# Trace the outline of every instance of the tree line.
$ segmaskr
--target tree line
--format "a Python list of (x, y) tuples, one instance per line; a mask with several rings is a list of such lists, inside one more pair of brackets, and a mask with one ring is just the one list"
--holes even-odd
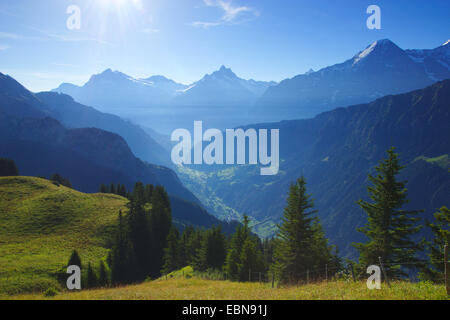
[[(232, 235), (226, 235), (219, 226), (205, 230), (188, 226), (181, 231), (173, 226), (169, 197), (163, 187), (137, 183), (133, 191), (127, 193), (129, 200), (127, 214), (119, 212), (117, 229), (112, 248), (105, 262), (101, 260), (96, 271), (89, 265), (85, 278), (89, 286), (93, 283), (102, 286), (106, 283), (114, 285), (130, 283), (156, 278), (189, 265), (197, 272), (220, 272), (233, 281), (251, 281), (254, 273), (266, 275), (271, 274), (280, 284), (295, 284), (309, 280), (322, 279), (328, 274), (332, 276), (344, 270), (344, 265), (335, 246), (329, 244), (321, 224), (311, 196), (308, 192), (305, 178), (301, 177), (290, 185), (285, 209), (275, 237), (271, 239), (261, 239), (251, 231), (251, 220), (246, 216)], [(386, 271), (390, 278), (405, 278), (411, 270), (419, 270), (421, 279), (442, 282), (443, 264), (443, 246), (450, 241), (450, 212), (445, 206), (436, 213), (434, 222), (423, 221), (420, 210), (404, 210), (407, 199), (406, 181), (398, 181), (397, 177), (403, 167), (399, 163), (398, 155), (392, 147), (375, 168), (376, 175), (368, 175), (371, 183), (368, 187), (369, 201), (359, 200), (358, 204), (368, 216), (366, 225), (358, 230), (368, 238), (366, 242), (353, 244), (359, 253), (359, 260), (355, 263), (357, 275), (366, 276), (366, 266), (379, 264), (380, 260), (387, 266)], [(434, 236), (431, 242), (418, 238), (418, 233), (425, 225), (431, 229)], [(425, 259), (424, 251), (428, 251), (429, 258)], [(120, 185), (110, 190), (120, 191)]]

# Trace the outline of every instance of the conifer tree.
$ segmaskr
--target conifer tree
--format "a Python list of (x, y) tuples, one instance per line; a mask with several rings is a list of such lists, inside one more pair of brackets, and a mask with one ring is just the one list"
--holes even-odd
[(18, 176), (19, 174), (19, 172), (15, 163), (13, 160), (4, 158), (0, 158), (0, 176)]
[(116, 189), (114, 184), (112, 183), (110, 184), (109, 193), (114, 194), (116, 193)]
[(102, 287), (105, 287), (109, 285), (109, 281), (108, 272), (105, 264), (103, 260), (101, 260), (99, 266), (99, 272), (98, 285)]
[(139, 275), (139, 271), (136, 260), (133, 247), (128, 237), (126, 225), (121, 211), (119, 211), (119, 224), (115, 242), (111, 252), (110, 258), (111, 276), (111, 282), (114, 284), (122, 284), (131, 282), (137, 280), (137, 275)]
[(132, 196), (132, 198), (128, 205), (129, 209), (128, 218), (128, 234), (132, 244), (133, 244), (134, 253), (141, 271), (139, 273), (139, 278), (144, 279), (149, 275), (148, 272), (152, 267), (153, 259), (151, 249), (151, 240), (149, 215), (145, 208), (146, 201), (145, 197), (143, 184), (139, 182), (135, 186)]
[[(151, 253), (152, 261), (149, 271), (151, 277), (159, 277), (164, 263), (164, 250), (167, 246), (167, 239), (172, 227), (172, 220), (170, 203), (168, 195), (164, 188), (161, 186), (157, 186), (153, 191), (151, 201), (152, 206), (149, 218), (149, 233), (151, 240), (150, 255)], [(145, 191), (144, 193), (143, 192), (145, 198)]]
[(193, 254), (190, 253), (190, 246), (191, 238), (192, 238), (195, 231), (193, 227), (189, 226), (184, 229), (184, 230), (179, 240), (178, 249), (179, 247), (179, 259), (180, 267), (184, 267), (189, 265), (191, 263), (191, 259), (193, 255)]
[(248, 278), (252, 276), (249, 274), (259, 273), (263, 273), (265, 270), (265, 265), (263, 256), (261, 251), (257, 247), (256, 241), (251, 237), (247, 237), (242, 246), (241, 253), (239, 259), (238, 267), (239, 279), (241, 281), (252, 281)]
[(107, 193), (107, 187), (103, 184), (101, 184), (99, 191), (101, 193)]
[(246, 236), (244, 235), (245, 231), (244, 231), (248, 226), (248, 220), (246, 216), (244, 218), (244, 227), (240, 226), (237, 227), (235, 232), (231, 239), (230, 246), (227, 255), (225, 267), (225, 270), (229, 278), (233, 280), (238, 281), (240, 277), (239, 268), (240, 260), (242, 249), (243, 241), (245, 241)]
[(226, 240), (224, 235), (222, 232), (221, 227), (212, 227), (214, 228), (205, 231), (201, 244), (200, 248), (197, 253), (197, 256), (194, 262), (194, 269), (200, 271), (205, 271), (209, 269), (221, 270), (225, 262), (226, 256)]
[(398, 155), (393, 147), (387, 151), (387, 158), (380, 161), (375, 168), (377, 175), (368, 175), (372, 185), (367, 188), (372, 202), (360, 200), (358, 204), (368, 215), (367, 224), (358, 230), (368, 237), (368, 242), (354, 244), (360, 254), (360, 265), (365, 266), (379, 263), (379, 256), (385, 265), (389, 277), (399, 277), (407, 275), (400, 265), (410, 266), (418, 265), (421, 261), (416, 257), (416, 253), (423, 249), (421, 244), (415, 242), (410, 238), (422, 228), (417, 224), (420, 219), (417, 215), (423, 211), (409, 211), (402, 209), (407, 202), (407, 191), (405, 187), (406, 181), (397, 181), (397, 176), (403, 167), (399, 163)]
[(179, 238), (179, 234), (178, 230), (174, 227), (172, 227), (167, 240), (167, 248), (164, 249), (164, 264), (162, 270), (162, 274), (167, 274), (181, 267), (180, 261)]
[(331, 255), (327, 246), (327, 242), (321, 229), (318, 219), (315, 215), (317, 211), (313, 209), (313, 201), (306, 191), (306, 182), (303, 176), (295, 182), (297, 183), (291, 185), (286, 207), (283, 215), (282, 220), (275, 243), (274, 254), (274, 263), (273, 267), (280, 281), (286, 283), (296, 283), (301, 280), (304, 280), (307, 270), (314, 270), (318, 271), (325, 267), (325, 263)]
[(250, 221), (248, 217), (244, 215), (243, 225), (238, 226), (230, 242), (230, 247), (227, 254), (225, 269), (230, 279), (237, 281), (249, 281), (249, 272), (266, 272), (266, 265), (263, 254), (263, 246), (260, 242), (258, 237), (252, 234), (249, 225)]
[(90, 261), (88, 264), (87, 275), (87, 288), (93, 288), (97, 286), (98, 281), (97, 276), (91, 265)]
[(81, 258), (76, 250), (73, 250), (69, 259), (67, 266), (75, 265), (80, 267), (80, 270), (82, 267)]
[(450, 245), (450, 210), (445, 206), (440, 208), (434, 215), (435, 220), (434, 223), (427, 222), (427, 226), (433, 231), (433, 238), (431, 243), (427, 243), (429, 260), (430, 265), (425, 266), (420, 273), (420, 278), (424, 280), (429, 280), (438, 283), (443, 283), (444, 265), (444, 245)]
[(120, 196), (125, 197), (127, 197), (127, 193), (126, 188), (124, 184), (123, 183), (120, 187), (119, 192), (118, 192)]
[(195, 261), (196, 260), (198, 251), (202, 244), (203, 233), (199, 230), (193, 230), (188, 239), (186, 247), (186, 252), (187, 264), (190, 265), (194, 265)]

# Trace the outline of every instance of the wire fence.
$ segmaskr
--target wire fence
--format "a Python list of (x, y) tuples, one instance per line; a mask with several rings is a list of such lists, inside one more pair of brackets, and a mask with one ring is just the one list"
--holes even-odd
[[(327, 264), (319, 268), (304, 269), (287, 276), (288, 280), (290, 278), (297, 280), (289, 283), (298, 285), (331, 281), (341, 279), (357, 282), (358, 281), (366, 281), (371, 274), (367, 272), (367, 268), (371, 266), (376, 266), (380, 268), (383, 280), (389, 284), (389, 281), (395, 281), (400, 280), (414, 282), (418, 282), (417, 273), (407, 272), (410, 271), (419, 271), (427, 263), (421, 262), (384, 263), (381, 260), (380, 263), (371, 265), (360, 265), (349, 263), (346, 266), (340, 267), (331, 266)], [(279, 280), (273, 271), (263, 272), (255, 272), (250, 269), (248, 272), (241, 272), (241, 282), (248, 282), (271, 283), (272, 287), (277, 287)], [(239, 281), (238, 279), (234, 279), (225, 272), (215, 270), (211, 270), (206, 272), (193, 272), (196, 277), (207, 280), (234, 280)], [(441, 283), (445, 282), (446, 277), (444, 272), (437, 272), (439, 276), (433, 275), (433, 281)], [(399, 277), (395, 275), (399, 271), (407, 276)], [(443, 267), (446, 260), (442, 260)], [(450, 260), (446, 262), (450, 264)]]

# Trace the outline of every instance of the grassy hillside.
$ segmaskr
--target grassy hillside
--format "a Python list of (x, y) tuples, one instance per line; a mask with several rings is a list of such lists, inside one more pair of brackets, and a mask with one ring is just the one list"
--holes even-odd
[(342, 281), (325, 282), (297, 287), (278, 288), (272, 289), (270, 284), (250, 283), (241, 283), (226, 281), (219, 281), (203, 280), (195, 277), (191, 278), (174, 277), (168, 280), (162, 279), (141, 284), (109, 289), (88, 290), (77, 292), (67, 292), (61, 293), (52, 298), (45, 298), (43, 294), (23, 295), (4, 298), (15, 299), (51, 299), (74, 300), (86, 299), (115, 300), (208, 300), (353, 300), (357, 299), (370, 300), (393, 300), (426, 299), (441, 300), (448, 299), (444, 287), (425, 283), (394, 282), (391, 289), (383, 285), (381, 290), (368, 290), (364, 282), (357, 283)]
[(85, 194), (62, 186), (58, 186), (44, 179), (28, 177), (2, 177), (0, 183), (0, 294), (12, 294), (21, 292), (42, 291), (50, 287), (59, 287), (54, 275), (59, 269), (66, 264), (72, 250), (77, 249), (80, 254), (84, 264), (90, 261), (96, 262), (107, 254), (106, 244), (108, 236), (117, 220), (117, 216), (120, 209), (125, 210), (126, 199), (115, 195), (107, 194)]

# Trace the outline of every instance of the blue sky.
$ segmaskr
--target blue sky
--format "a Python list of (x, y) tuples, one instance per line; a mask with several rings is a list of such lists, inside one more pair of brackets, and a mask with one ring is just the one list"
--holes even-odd
[[(156, 74), (161, 74), (180, 82), (190, 83), (217, 69), (222, 65), (230, 66), (240, 77), (260, 80), (281, 80), (307, 71), (311, 68), (317, 69), (346, 60), (377, 39), (389, 38), (403, 48), (435, 48), (450, 38), (450, 0), (425, 1), (421, 0), (392, 0), (386, 1), (340, 0), (149, 0), (1, 0), (0, 5), (0, 72), (9, 74), (33, 91), (48, 90), (57, 87), (62, 81), (83, 84), (93, 74), (110, 67), (136, 77), (146, 77)], [(369, 30), (366, 26), (366, 8), (373, 3), (381, 8), (382, 30)], [(69, 16), (66, 12), (69, 5), (77, 5), (81, 10), (81, 30), (70, 30), (65, 26)]]

